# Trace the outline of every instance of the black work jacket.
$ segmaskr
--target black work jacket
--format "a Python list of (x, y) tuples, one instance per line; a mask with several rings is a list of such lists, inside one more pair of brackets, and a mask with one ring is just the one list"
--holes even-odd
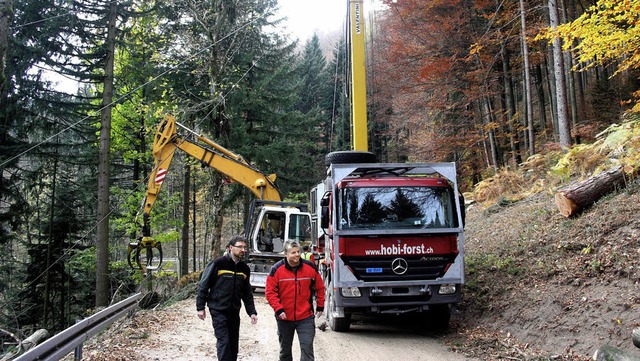
[(209, 263), (205, 269), (198, 284), (198, 290), (196, 300), (196, 307), (198, 311), (204, 310), (206, 304), (210, 310), (214, 310), (222, 312), (227, 312), (232, 311), (239, 312), (243, 301), (248, 315), (257, 314), (254, 303), (252, 288), (250, 284), (250, 270), (247, 264), (242, 261), (235, 263), (230, 255), (224, 255)]

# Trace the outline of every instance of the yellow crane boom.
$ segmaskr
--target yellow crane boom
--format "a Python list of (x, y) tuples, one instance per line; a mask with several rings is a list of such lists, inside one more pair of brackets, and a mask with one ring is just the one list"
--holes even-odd
[(349, 7), (349, 19), (351, 66), (352, 120), (352, 150), (368, 152), (367, 115), (366, 90), (365, 46), (365, 25), (362, 0), (350, 0)]
[[(159, 194), (166, 173), (178, 148), (208, 166), (218, 171), (234, 181), (246, 187), (259, 199), (281, 202), (281, 195), (275, 183), (276, 174), (266, 175), (247, 162), (243, 157), (232, 152), (205, 137), (194, 132), (178, 123), (172, 115), (167, 115), (159, 125), (154, 140), (153, 151), (154, 167), (148, 183), (143, 213), (148, 216)], [(180, 137), (177, 133), (177, 124), (195, 135), (197, 140), (213, 148), (212, 150), (193, 141)]]

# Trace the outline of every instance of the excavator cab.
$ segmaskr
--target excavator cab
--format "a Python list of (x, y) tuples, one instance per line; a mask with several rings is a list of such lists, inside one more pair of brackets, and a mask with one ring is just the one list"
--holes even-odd
[(278, 211), (267, 211), (263, 216), (262, 221), (258, 222), (259, 226), (257, 237), (257, 250), (261, 252), (282, 252), (284, 243), (284, 231), (286, 224), (285, 213)]
[(264, 287), (266, 283), (266, 278), (273, 264), (284, 257), (284, 243), (288, 241), (296, 241), (302, 246), (307, 245), (312, 246), (311, 225), (311, 217), (307, 210), (307, 205), (302, 203), (276, 202), (261, 200), (253, 200), (250, 211), (252, 216), (245, 226), (245, 234), (249, 243), (247, 255), (247, 263), (251, 270), (251, 286), (256, 287)]

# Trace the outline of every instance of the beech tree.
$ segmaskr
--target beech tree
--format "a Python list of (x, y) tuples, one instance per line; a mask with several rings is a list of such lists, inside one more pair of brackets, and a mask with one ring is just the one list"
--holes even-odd
[[(581, 62), (582, 70), (604, 65), (613, 64), (616, 69), (613, 75), (617, 75), (628, 70), (640, 68), (640, 24), (637, 17), (640, 12), (640, 0), (599, 0), (578, 18), (569, 23), (550, 28), (548, 32), (541, 34), (541, 37), (563, 40), (563, 46), (565, 50), (572, 50), (576, 52), (578, 61)], [(640, 111), (640, 102), (636, 102), (632, 111)], [(640, 97), (640, 93), (636, 92), (636, 97)]]
[[(565, 75), (564, 58), (562, 52), (562, 48), (561, 39), (555, 37), (552, 42), (553, 44), (553, 55), (555, 82), (555, 88), (557, 101), (556, 103), (558, 128), (560, 144), (565, 149), (571, 145), (571, 137), (568, 119), (567, 106), (567, 93), (565, 85)], [(556, 0), (548, 0), (550, 27), (553, 29), (559, 27), (558, 5)]]
[(528, 141), (529, 155), (532, 156), (535, 154), (535, 135), (533, 121), (533, 105), (531, 87), (530, 65), (529, 54), (529, 46), (527, 42), (527, 30), (524, 0), (519, 0), (519, 8), (521, 23), (521, 39), (524, 70), (524, 85), (525, 91), (524, 93), (525, 97), (526, 111), (525, 115), (528, 133)]
[(475, 121), (469, 105), (472, 98), (475, 80), (467, 75), (469, 70), (467, 61), (471, 47), (471, 36), (476, 18), (472, 1), (422, 1), (384, 2), (390, 7), (382, 17), (377, 49), (381, 51), (374, 66), (378, 84), (388, 88), (384, 93), (390, 102), (382, 107), (383, 111), (378, 116), (387, 118), (390, 125), (390, 148), (399, 150), (405, 147), (412, 150), (410, 154), (399, 154), (399, 160), (405, 159), (431, 161), (455, 161), (464, 159), (466, 152), (477, 139)]

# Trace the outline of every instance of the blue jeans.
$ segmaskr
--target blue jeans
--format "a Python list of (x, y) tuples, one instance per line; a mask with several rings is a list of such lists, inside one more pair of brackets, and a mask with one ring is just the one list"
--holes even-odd
[(297, 332), (301, 351), (300, 361), (314, 361), (314, 356), (313, 343), (315, 335), (315, 324), (314, 317), (313, 315), (305, 319), (298, 321), (277, 320), (278, 332), (280, 347), (279, 361), (293, 361), (292, 350), (292, 345), (295, 331)]

